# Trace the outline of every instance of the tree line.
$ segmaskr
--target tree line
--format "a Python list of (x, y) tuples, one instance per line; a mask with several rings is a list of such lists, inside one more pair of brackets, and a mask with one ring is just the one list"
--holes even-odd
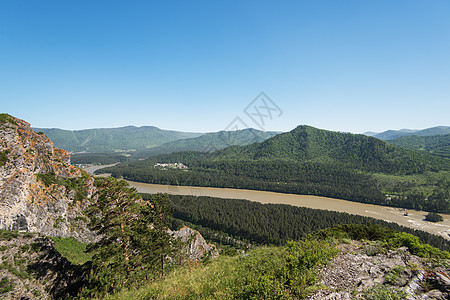
[[(279, 204), (264, 204), (247, 200), (216, 198), (215, 197), (178, 195), (168, 195), (169, 201), (169, 206), (173, 211), (171, 226), (180, 227), (187, 224), (193, 225), (207, 238), (216, 242), (235, 246), (243, 244), (236, 241), (242, 241), (246, 244), (268, 244), (281, 245), (290, 240), (297, 240), (313, 232), (341, 224), (375, 224), (398, 231), (414, 234), (423, 242), (444, 250), (450, 250), (450, 242), (442, 237), (381, 220), (345, 213)], [(150, 199), (152, 194), (142, 194), (143, 199)]]

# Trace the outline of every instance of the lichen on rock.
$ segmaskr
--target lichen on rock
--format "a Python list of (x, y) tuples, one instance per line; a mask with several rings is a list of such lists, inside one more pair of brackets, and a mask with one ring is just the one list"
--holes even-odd
[(190, 260), (195, 261), (201, 261), (207, 258), (215, 258), (219, 256), (219, 252), (215, 245), (206, 243), (205, 239), (202, 236), (199, 232), (186, 226), (177, 231), (171, 232), (175, 238), (179, 238), (182, 242), (186, 243), (185, 250)]
[[(39, 232), (45, 235), (67, 237), (72, 236), (81, 241), (92, 241), (95, 237), (87, 228), (83, 221), (82, 214), (83, 209), (88, 205), (94, 193), (93, 178), (82, 170), (70, 165), (70, 155), (64, 150), (54, 148), (53, 142), (44, 135), (35, 133), (28, 122), (3, 114), (0, 123), (0, 153), (2, 153), (2, 164), (0, 164), (0, 229)], [(54, 178), (53, 182), (43, 182), (45, 176)]]

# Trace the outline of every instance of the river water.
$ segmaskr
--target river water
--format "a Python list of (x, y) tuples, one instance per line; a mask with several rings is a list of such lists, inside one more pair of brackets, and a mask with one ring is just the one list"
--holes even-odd
[[(329, 210), (376, 218), (415, 229), (418, 229), (450, 239), (450, 215), (446, 214), (441, 214), (444, 218), (444, 222), (435, 223), (424, 221), (427, 212), (395, 208), (361, 203), (318, 196), (290, 194), (262, 191), (239, 189), (222, 188), (177, 186), (152, 184), (128, 181), (131, 186), (136, 188), (140, 193), (163, 193), (181, 195), (206, 196), (222, 198), (239, 199), (243, 199), (262, 203), (285, 204), (304, 207)], [(106, 166), (87, 167), (86, 170), (91, 173)]]

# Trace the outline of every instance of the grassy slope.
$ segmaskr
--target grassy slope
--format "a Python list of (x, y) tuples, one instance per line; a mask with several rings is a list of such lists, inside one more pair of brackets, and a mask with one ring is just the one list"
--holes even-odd
[(379, 251), (386, 252), (390, 249), (396, 249), (406, 245), (413, 254), (423, 257), (436, 257), (450, 259), (450, 253), (434, 249), (428, 245), (420, 244), (417, 238), (408, 234), (395, 232), (375, 226), (344, 225), (318, 232), (314, 235), (296, 243), (291, 243), (283, 247), (259, 247), (244, 254), (232, 257), (225, 256), (203, 264), (194, 264), (174, 271), (162, 279), (131, 290), (125, 290), (106, 299), (256, 299), (296, 299), (305, 297), (311, 292), (324, 286), (317, 285), (317, 270), (339, 252), (336, 248), (337, 244), (350, 241), (348, 239), (378, 241)]
[(60, 254), (68, 259), (72, 264), (81, 265), (92, 259), (92, 255), (85, 252), (86, 248), (86, 244), (78, 241), (74, 238), (70, 238), (52, 237), (55, 244), (55, 248)]
[(177, 270), (170, 274), (164, 279), (135, 290), (125, 291), (109, 298), (111, 299), (242, 299), (289, 298), (289, 295), (304, 296), (309, 292), (316, 279), (314, 271), (319, 266), (338, 253), (337, 249), (331, 243), (320, 241), (304, 241), (297, 243), (293, 243), (285, 247), (260, 247), (242, 255), (231, 257), (220, 257), (206, 264), (195, 264)]

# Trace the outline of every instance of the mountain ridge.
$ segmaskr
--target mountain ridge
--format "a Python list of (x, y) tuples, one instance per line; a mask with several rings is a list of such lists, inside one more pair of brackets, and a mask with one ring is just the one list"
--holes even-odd
[(389, 140), (405, 136), (409, 136), (414, 135), (423, 136), (444, 135), (450, 133), (450, 126), (436, 126), (432, 127), (423, 129), (408, 129), (392, 130), (388, 130), (378, 133), (369, 131), (362, 134), (370, 136), (383, 140)]
[(223, 149), (229, 146), (236, 145), (246, 145), (261, 142), (278, 134), (281, 132), (269, 131), (262, 131), (252, 128), (247, 128), (242, 130), (230, 131), (223, 131), (207, 133), (195, 138), (188, 138), (169, 142), (153, 148), (137, 151), (131, 155), (134, 158), (145, 158), (161, 154), (168, 154), (176, 152), (188, 151), (211, 152)]
[[(265, 159), (289, 159), (307, 161), (312, 161), (339, 162), (359, 168), (361, 168), (351, 161), (356, 160), (371, 171), (392, 172), (401, 171), (395, 169), (392, 161), (404, 160), (406, 164), (410, 160), (424, 155), (433, 162), (435, 158), (424, 153), (414, 152), (402, 149), (375, 138), (359, 134), (336, 132), (320, 129), (306, 125), (300, 125), (291, 131), (277, 135), (263, 142), (257, 144), (234, 148), (230, 147), (211, 155), (213, 157), (221, 157), (225, 158), (230, 155), (239, 155), (240, 158), (245, 157), (258, 160)], [(447, 161), (445, 165), (447, 169), (450, 166)], [(413, 168), (408, 172), (414, 172)]]
[(125, 126), (114, 128), (100, 128), (77, 130), (67, 130), (56, 128), (33, 128), (37, 132), (42, 132), (52, 140), (57, 147), (64, 149), (70, 152), (109, 152), (124, 151), (141, 150), (157, 146), (167, 142), (185, 138), (201, 136), (204, 133), (196, 133), (168, 130), (164, 130), (154, 126), (143, 126), (139, 127), (133, 126)]

